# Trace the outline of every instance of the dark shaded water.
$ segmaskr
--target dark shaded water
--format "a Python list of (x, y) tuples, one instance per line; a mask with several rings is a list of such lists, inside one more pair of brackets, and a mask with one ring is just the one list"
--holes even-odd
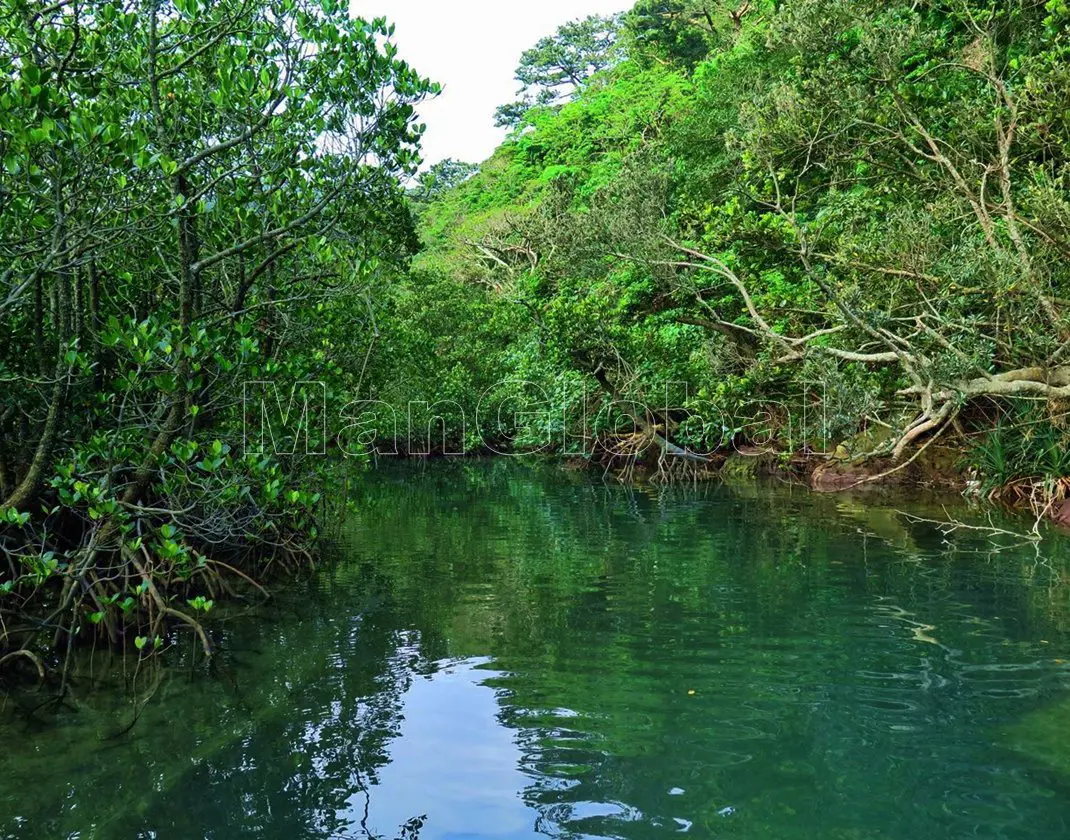
[[(368, 476), (344, 539), (343, 561), (261, 613), (233, 620), (215, 677), (173, 669), (161, 679), (126, 662), (125, 677), (143, 697), (156, 690), (130, 734), (112, 737), (130, 721), (134, 702), (118, 691), (97, 691), (80, 712), (36, 728), (9, 710), (0, 723), (0, 837), (35, 838), (531, 838), (654, 838), (683, 833), (702, 838), (865, 840), (968, 838), (1063, 838), (1070, 831), (1070, 592), (1065, 545), (1056, 539), (1041, 557), (1029, 546), (994, 554), (978, 534), (948, 544), (931, 526), (907, 522), (887, 508), (765, 487), (742, 491), (712, 487), (643, 492), (503, 461), (392, 468)], [(94, 670), (114, 680), (115, 668), (97, 661)]]

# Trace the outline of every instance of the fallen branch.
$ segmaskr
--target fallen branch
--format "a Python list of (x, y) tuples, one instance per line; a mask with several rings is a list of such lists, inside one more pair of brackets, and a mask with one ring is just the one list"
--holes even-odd
[[(947, 520), (937, 520), (920, 517), (900, 510), (894, 511), (912, 523), (935, 525), (945, 537), (960, 530), (983, 533), (992, 536), (1008, 536), (1034, 543), (1040, 542), (1043, 538), (1038, 532), (1023, 533), (997, 527), (993, 525), (990, 517), (988, 526), (970, 525), (949, 517)], [(944, 513), (947, 514), (946, 507)]]

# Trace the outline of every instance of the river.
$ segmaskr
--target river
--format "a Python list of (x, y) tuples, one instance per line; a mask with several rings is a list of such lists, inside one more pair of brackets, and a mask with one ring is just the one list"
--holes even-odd
[[(0, 718), (0, 838), (253, 838), (295, 840), (306, 838), (656, 838), (678, 835), (753, 840), (943, 840), (947, 838), (1059, 838), (1070, 836), (1070, 566), (1066, 538), (996, 550), (990, 537), (974, 531), (946, 537), (931, 524), (906, 520), (891, 501), (828, 497), (776, 486), (627, 488), (588, 475), (500, 460), (385, 466), (362, 477), (333, 562), (266, 605), (223, 618), (221, 653), (211, 669), (185, 668), (180, 654), (162, 671), (104, 657), (80, 665), (80, 700), (48, 720), (29, 719), (9, 701)], [(914, 512), (934, 519), (940, 508), (915, 503)]]

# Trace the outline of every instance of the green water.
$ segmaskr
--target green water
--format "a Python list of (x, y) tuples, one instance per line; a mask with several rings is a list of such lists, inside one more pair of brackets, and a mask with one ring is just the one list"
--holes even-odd
[[(211, 674), (183, 669), (180, 657), (163, 677), (105, 661), (81, 662), (80, 708), (34, 724), (9, 705), (0, 719), (0, 838), (530, 838), (655, 838), (681, 834), (702, 838), (890, 840), (961, 838), (1061, 838), (1070, 836), (1070, 665), (1070, 564), (1058, 539), (1040, 556), (1029, 546), (996, 553), (978, 533), (947, 541), (932, 526), (908, 523), (886, 507), (773, 488), (630, 490), (578, 475), (496, 461), (382, 469), (365, 479), (336, 564), (288, 597), (223, 624), (223, 651)], [(150, 699), (131, 732), (132, 697), (111, 687), (120, 680)], [(101, 687), (85, 696), (90, 663)]]

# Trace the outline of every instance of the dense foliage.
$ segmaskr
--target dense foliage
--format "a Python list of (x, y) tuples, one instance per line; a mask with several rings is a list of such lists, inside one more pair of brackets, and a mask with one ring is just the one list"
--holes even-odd
[(529, 445), (544, 440), (591, 455), (593, 439), (619, 455), (652, 444), (654, 451), (712, 453), (734, 444), (759, 444), (786, 457), (801, 453), (904, 465), (935, 442), (952, 444), (998, 484), (1019, 480), (1046, 505), (1062, 498), (1068, 469), (1064, 406), (1070, 395), (1070, 273), (1070, 30), (1070, 8), (1062, 1), (876, 0), (640, 0), (606, 50), (609, 67), (581, 81), (567, 102), (535, 103), (481, 171), (421, 210), (425, 253), (390, 305), (396, 335), (449, 334), (450, 341), (395, 347), (380, 384), (394, 398), (428, 398), (427, 381), (442, 385), (439, 395), (470, 407), (490, 388), (504, 405), (534, 389), (554, 406), (549, 415), (532, 413), (478, 431)]
[(325, 381), (334, 400), (345, 394), (359, 368), (353, 336), (367, 320), (367, 295), (390, 264), (402, 264), (415, 241), (399, 181), (419, 165), (414, 105), (434, 88), (397, 58), (386, 22), (352, 19), (335, 0), (94, 0), (52, 3), (0, 2), (0, 497), (0, 676), (14, 666), (44, 668), (42, 650), (70, 651), (75, 639), (101, 638), (148, 653), (168, 644), (168, 625), (189, 625), (210, 646), (196, 619), (230, 586), (308, 556), (320, 499), (306, 479), (325, 459), (300, 457), (307, 449), (244, 441), (246, 382), (277, 382), (284, 409), (294, 382)]

